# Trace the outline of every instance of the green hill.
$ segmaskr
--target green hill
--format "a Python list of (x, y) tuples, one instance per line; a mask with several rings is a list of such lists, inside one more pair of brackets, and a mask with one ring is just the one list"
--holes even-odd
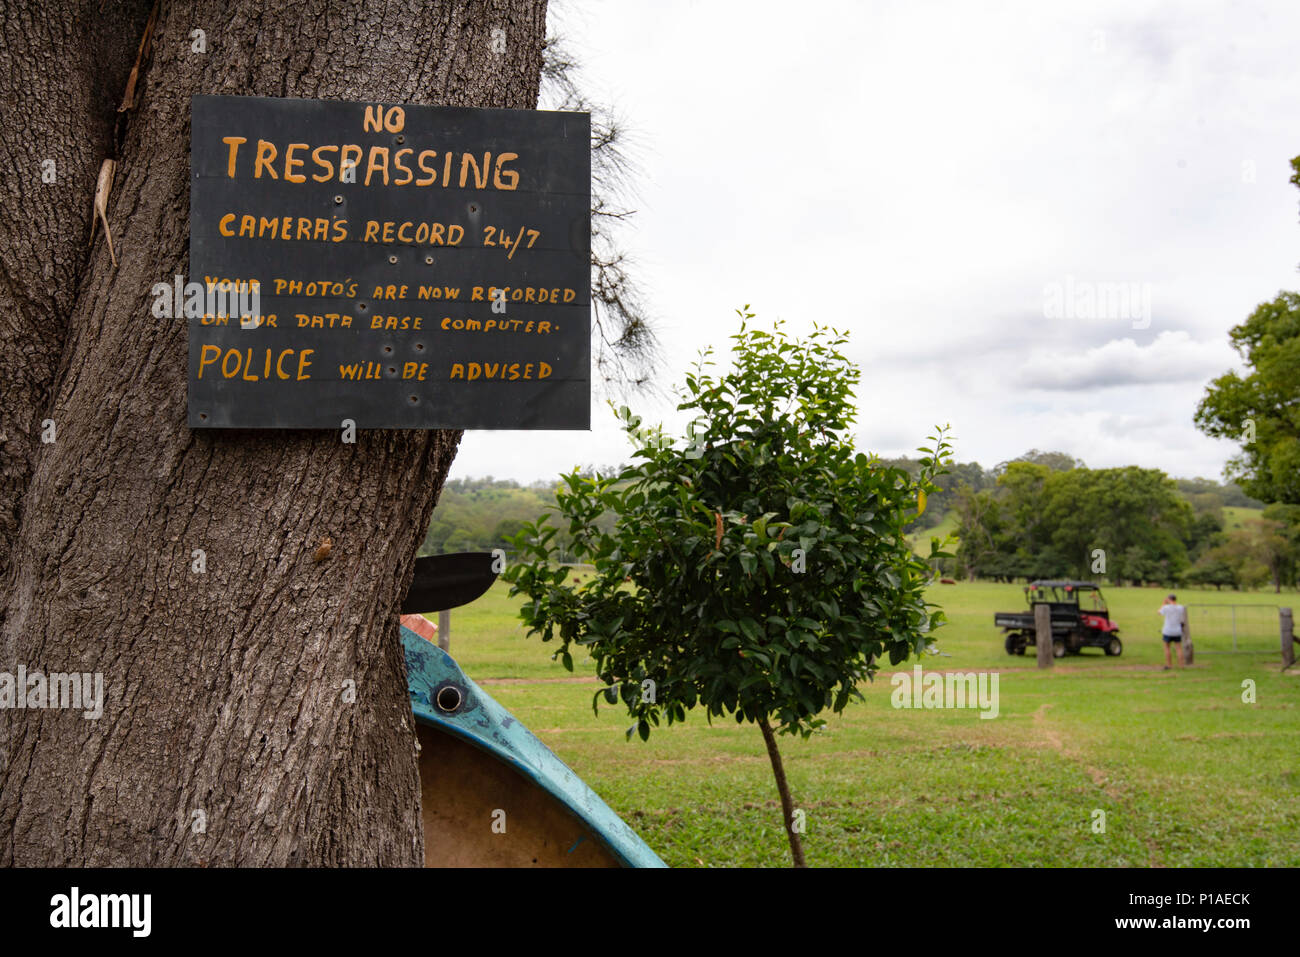
[(487, 550), (505, 546), (504, 537), (515, 534), (523, 522), (537, 520), (554, 501), (553, 486), (549, 483), (523, 487), (514, 482), (489, 479), (454, 480), (446, 483), (432, 516), (429, 529), (420, 550), (421, 555), (449, 552)]
[(1257, 519), (1261, 517), (1262, 512), (1261, 508), (1242, 506), (1227, 506), (1222, 509), (1225, 527), (1225, 531), (1231, 531), (1243, 528), (1246, 519)]
[[(941, 521), (936, 526), (911, 532), (906, 536), (914, 552), (921, 555), (928, 555), (930, 550), (929, 540), (936, 537), (942, 540), (956, 531), (958, 519), (957, 513), (955, 509), (946, 512)], [(947, 550), (952, 550), (956, 545), (950, 545)]]

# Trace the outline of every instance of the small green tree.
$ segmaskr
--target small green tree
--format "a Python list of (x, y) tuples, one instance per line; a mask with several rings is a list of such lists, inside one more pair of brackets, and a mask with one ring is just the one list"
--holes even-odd
[[(818, 326), (806, 341), (791, 341), (777, 324), (770, 333), (745, 326), (752, 314), (742, 310), (732, 372), (714, 379), (707, 349), (686, 381), (678, 409), (696, 415), (681, 446), (623, 409), (619, 412), (636, 448), (634, 463), (609, 476), (565, 475), (555, 506), (571, 536), (570, 553), (595, 567), (595, 574), (577, 586), (556, 562), (556, 529), (545, 516), (515, 539), (520, 557), (502, 576), (530, 600), (520, 612), (531, 633), (561, 643), (555, 655), (572, 671), (571, 645), (586, 646), (606, 687), (597, 692), (592, 705), (622, 701), (636, 722), (627, 731), (648, 739), (652, 726), (684, 720), (688, 710), (703, 705), (708, 718), (727, 715), (759, 725), (772, 765), (794, 862), (804, 867), (800, 830), (775, 734), (809, 735), (825, 724), (824, 711), (840, 712), (886, 656), (893, 665), (925, 650), (943, 615), (925, 601), (928, 562), (912, 553), (903, 530), (921, 512), (950, 451), (943, 428), (933, 435), (916, 479), (852, 448), (852, 393), (860, 372), (838, 351), (846, 336)], [(616, 516), (612, 529), (596, 524), (606, 511)], [(931, 558), (945, 555), (933, 541)]]

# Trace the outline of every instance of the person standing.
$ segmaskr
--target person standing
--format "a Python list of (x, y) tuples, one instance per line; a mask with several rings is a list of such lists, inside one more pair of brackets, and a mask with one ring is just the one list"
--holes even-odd
[(1163, 618), (1162, 631), (1162, 637), (1164, 645), (1165, 661), (1164, 670), (1171, 670), (1172, 646), (1176, 642), (1179, 646), (1178, 663), (1182, 667), (1181, 645), (1186, 611), (1184, 606), (1177, 602), (1176, 595), (1169, 594), (1160, 608), (1159, 613)]

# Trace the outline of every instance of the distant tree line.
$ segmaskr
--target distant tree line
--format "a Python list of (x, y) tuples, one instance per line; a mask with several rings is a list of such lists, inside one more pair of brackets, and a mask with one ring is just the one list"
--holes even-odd
[[(1300, 567), (1300, 505), (1263, 505), (1236, 486), (1202, 478), (1172, 479), (1159, 470), (1134, 467), (1093, 469), (1065, 453), (1035, 450), (987, 469), (975, 462), (954, 464), (934, 481), (940, 488), (929, 496), (925, 512), (912, 524), (921, 554), (928, 554), (928, 533), (951, 515), (957, 540), (953, 558), (937, 560), (936, 571), (949, 576), (1009, 582), (1054, 577), (1076, 577), (1122, 584), (1156, 584), (1241, 589), (1294, 587)], [(420, 553), (503, 550), (514, 558), (511, 538), (555, 504), (555, 482), (541, 481), (526, 485), (490, 477), (447, 481)], [(881, 460), (917, 476), (922, 468), (918, 460), (902, 457)], [(568, 530), (561, 522), (557, 538), (560, 554), (568, 555)], [(579, 475), (612, 474), (617, 469), (586, 466)], [(1252, 509), (1248, 517), (1227, 515), (1228, 508)], [(602, 518), (612, 530), (613, 516)]]
[[(915, 528), (923, 531), (941, 523), (950, 511), (955, 517), (955, 558), (939, 560), (937, 570), (950, 575), (1006, 581), (1069, 577), (1124, 583), (1254, 588), (1271, 583), (1276, 590), (1295, 585), (1300, 562), (1300, 506), (1276, 504), (1265, 507), (1236, 486), (1205, 479), (1172, 479), (1159, 470), (1134, 467), (1093, 469), (1063, 453), (1034, 451), (985, 471), (975, 462), (954, 467)], [(1224, 511), (1229, 507), (1255, 510), (1232, 527)], [(892, 461), (910, 470), (913, 464), (904, 459)]]
[[(514, 481), (489, 477), (458, 479), (446, 482), (419, 552), (424, 555), (466, 551), (489, 551), (501, 547), (509, 557), (514, 557), (514, 549), (510, 542), (526, 522), (536, 521), (545, 511), (554, 507), (556, 481), (540, 481), (524, 485)], [(567, 556), (569, 540), (567, 528), (562, 527), (557, 536), (560, 554)], [(578, 470), (580, 475), (591, 477), (598, 471), (607, 475), (616, 470), (609, 468), (599, 469), (589, 466)], [(611, 528), (614, 520), (610, 516), (607, 520)]]

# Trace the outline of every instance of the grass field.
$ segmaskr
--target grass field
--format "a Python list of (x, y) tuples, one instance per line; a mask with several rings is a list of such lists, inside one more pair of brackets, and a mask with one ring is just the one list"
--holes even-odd
[(1260, 519), (1262, 509), (1237, 506), (1227, 506), (1222, 509), (1224, 518), (1225, 531), (1232, 531), (1244, 528), (1246, 521)]
[[(938, 635), (945, 657), (927, 657), (926, 669), (998, 672), (1000, 714), (990, 721), (974, 710), (893, 709), (889, 674), (913, 665), (882, 671), (858, 702), (811, 740), (780, 739), (795, 802), (806, 814), (805, 850), (812, 866), (1048, 865), (1053, 866), (1300, 866), (1300, 668), (1280, 675), (1278, 654), (1199, 655), (1191, 670), (1164, 672), (1157, 611), (1161, 589), (1106, 589), (1112, 616), (1121, 626), (1126, 650), (1116, 659), (1091, 650), (1038, 673), (1032, 657), (1006, 656), (991, 614), (1023, 606), (1020, 586), (966, 583), (931, 590), (951, 620)], [(672, 866), (782, 866), (790, 862), (775, 788), (759, 731), (730, 721), (710, 726), (698, 712), (683, 725), (656, 729), (648, 742), (623, 738), (629, 720), (619, 707), (590, 708), (596, 685), (589, 662), (577, 660), (572, 676), (549, 658), (552, 648), (523, 635), (505, 585), (497, 584), (481, 601), (452, 613), (451, 651), (465, 670), (574, 768)], [(1180, 591), (1183, 602), (1300, 605), (1300, 595)], [(1244, 679), (1255, 681), (1256, 703), (1242, 703)], [(1105, 811), (1105, 833), (1093, 833), (1096, 810)]]

